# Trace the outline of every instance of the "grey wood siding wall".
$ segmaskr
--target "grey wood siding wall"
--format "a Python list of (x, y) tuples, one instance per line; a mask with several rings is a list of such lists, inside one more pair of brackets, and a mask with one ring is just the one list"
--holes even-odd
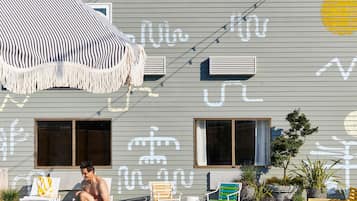
[[(9, 185), (18, 188), (33, 181), (30, 176), (51, 171), (80, 172), (76, 169), (64, 169), (58, 170), (34, 169), (34, 118), (112, 118), (112, 167), (108, 169), (97, 169), (99, 175), (112, 178), (112, 193), (116, 199), (126, 199), (148, 194), (148, 181), (164, 178), (166, 172), (169, 179), (177, 182), (177, 190), (187, 195), (203, 195), (207, 188), (207, 173), (213, 169), (206, 168), (193, 168), (194, 158), (193, 119), (206, 117), (259, 118), (271, 118), (273, 127), (280, 129), (286, 128), (285, 114), (299, 107), (320, 130), (318, 134), (308, 137), (295, 162), (308, 156), (313, 159), (331, 159), (351, 157), (350, 166), (343, 166), (337, 171), (342, 181), (357, 186), (357, 146), (356, 131), (348, 130), (356, 128), (357, 123), (345, 126), (346, 118), (355, 119), (357, 107), (357, 74), (353, 68), (357, 62), (357, 32), (347, 35), (341, 35), (330, 32), (323, 24), (320, 12), (324, 2), (320, 0), (301, 0), (297, 1), (267, 0), (251, 13), (247, 21), (239, 24), (236, 18), (257, 1), (251, 0), (238, 1), (228, 0), (115, 0), (111, 1), (87, 1), (91, 2), (111, 2), (113, 7), (113, 23), (122, 31), (134, 37), (136, 42), (144, 45), (148, 55), (159, 56), (166, 56), (167, 66), (167, 74), (159, 79), (148, 79), (142, 86), (151, 90), (154, 95), (141, 91), (134, 91), (130, 98), (130, 102), (126, 112), (120, 112), (126, 105), (125, 89), (112, 94), (92, 94), (77, 90), (46, 90), (25, 97), (2, 91), (0, 95), (3, 102), (0, 107), (0, 167), (9, 168)], [(207, 79), (202, 72), (206, 70), (205, 61), (210, 56), (257, 56), (257, 72), (255, 76), (241, 80)], [(167, 163), (147, 164), (139, 164), (139, 157), (149, 154), (149, 146), (132, 146), (132, 150), (127, 149), (129, 142), (137, 137), (148, 137), (152, 128), (159, 128), (153, 133), (157, 137), (172, 137), (171, 146), (155, 146), (155, 154), (167, 156)], [(243, 99), (241, 86), (225, 86), (225, 100), (221, 107), (212, 107), (211, 103), (220, 101), (221, 90), (225, 82), (242, 82), (247, 88), (246, 98), (263, 100), (256, 102), (248, 102)], [(313, 154), (323, 150), (324, 147), (337, 149), (329, 154)], [(268, 175), (281, 175), (281, 170), (271, 168)], [(208, 102), (204, 101), (204, 89), (208, 91)], [(108, 98), (112, 98), (111, 111), (108, 105)], [(324, 71), (320, 71), (328, 64), (332, 65)], [(178, 142), (180, 146), (176, 148), (173, 141)], [(221, 29), (224, 24), (228, 30)], [(219, 37), (219, 43), (214, 41)]]

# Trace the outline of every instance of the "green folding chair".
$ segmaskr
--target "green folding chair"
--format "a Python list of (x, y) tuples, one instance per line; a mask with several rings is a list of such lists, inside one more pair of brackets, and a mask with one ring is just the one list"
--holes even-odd
[[(220, 183), (215, 191), (210, 192), (206, 194), (207, 200), (208, 201), (240, 201), (240, 194), (242, 187), (242, 183)], [(215, 193), (218, 192), (218, 199), (210, 199), (210, 195)]]

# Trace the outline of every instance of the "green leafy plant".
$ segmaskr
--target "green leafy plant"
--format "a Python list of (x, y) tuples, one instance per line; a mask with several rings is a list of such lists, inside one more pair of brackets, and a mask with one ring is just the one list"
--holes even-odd
[(302, 196), (302, 191), (300, 188), (294, 195), (292, 199), (292, 201), (304, 201), (305, 199), (303, 195)]
[(290, 184), (300, 186), (302, 186), (302, 182), (300, 178), (294, 177), (287, 177), (289, 176), (285, 177), (285, 179), (277, 178), (278, 177), (273, 177), (266, 179), (266, 184), (272, 184), (285, 185)]
[(244, 183), (249, 184), (247, 185), (254, 184), (257, 182), (257, 176), (256, 167), (255, 167), (251, 165), (246, 165), (248, 166), (242, 166), (241, 169), (242, 172), (241, 177), (241, 181)]
[(264, 183), (260, 184), (251, 184), (254, 185), (254, 199), (257, 201), (261, 201), (268, 197), (272, 197), (272, 191), (267, 187), (268, 186)]
[(337, 183), (341, 183), (335, 178), (335, 173), (336, 172), (331, 169), (341, 161), (339, 160), (335, 160), (330, 164), (328, 164), (328, 161), (324, 161), (318, 160), (313, 161), (308, 158), (307, 160), (302, 160), (299, 165), (294, 165), (294, 170), (291, 172), (295, 173), (297, 178), (301, 178), (304, 182), (303, 183), (303, 187), (309, 189), (314, 189), (318, 190), (322, 192), (326, 192), (326, 185), (325, 185), (328, 180), (330, 180)]
[(296, 156), (300, 148), (303, 144), (306, 136), (310, 135), (318, 131), (318, 127), (312, 127), (309, 119), (305, 115), (304, 113), (301, 113), (299, 109), (297, 109), (290, 113), (286, 116), (286, 120), (289, 122), (290, 128), (284, 131), (282, 135), (274, 139), (271, 145), (271, 161), (273, 166), (283, 168), (283, 173), (282, 184), (285, 185), (289, 184), (287, 174), (287, 170), (292, 158)]
[(0, 196), (0, 200), (3, 201), (18, 201), (19, 199), (19, 192), (13, 189), (9, 189), (1, 191)]

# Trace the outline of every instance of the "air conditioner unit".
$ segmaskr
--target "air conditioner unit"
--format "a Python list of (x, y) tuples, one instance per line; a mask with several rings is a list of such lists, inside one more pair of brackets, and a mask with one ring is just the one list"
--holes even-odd
[(209, 59), (209, 75), (255, 75), (256, 73), (256, 57), (254, 56), (210, 56)]
[(146, 61), (144, 69), (144, 75), (165, 75), (166, 73), (166, 57), (164, 56), (148, 56), (146, 60)]

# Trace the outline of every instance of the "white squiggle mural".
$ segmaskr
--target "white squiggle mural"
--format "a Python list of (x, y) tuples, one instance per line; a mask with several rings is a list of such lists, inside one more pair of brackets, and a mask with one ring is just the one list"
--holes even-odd
[(2, 160), (5, 161), (7, 160), (8, 155), (13, 155), (14, 153), (15, 146), (17, 142), (22, 142), (26, 141), (28, 136), (29, 136), (29, 133), (25, 133), (23, 127), (16, 129), (16, 126), (20, 120), (16, 119), (11, 123), (10, 127), (10, 130), (8, 134), (6, 133), (4, 128), (0, 128), (0, 144), (1, 146), (0, 150), (2, 153)]
[[(154, 150), (156, 146), (161, 146), (163, 145), (168, 146), (171, 144), (175, 145), (175, 150), (180, 150), (180, 143), (175, 138), (169, 137), (155, 137), (153, 132), (157, 132), (160, 128), (151, 125), (150, 130), (150, 137), (136, 137), (131, 140), (128, 144), (128, 150), (131, 151), (133, 146), (145, 146), (148, 144), (150, 147), (150, 154), (147, 156), (141, 156), (139, 159), (139, 164), (143, 165), (143, 161), (145, 164), (156, 164), (154, 163), (165, 165), (167, 164), (167, 160), (166, 156), (155, 155)], [(129, 168), (126, 166), (120, 166), (118, 170), (118, 194), (121, 194), (124, 187), (128, 190), (133, 190), (137, 187), (143, 190), (149, 189), (149, 184), (143, 184), (143, 175), (140, 169), (135, 169), (130, 172)], [(180, 182), (183, 187), (187, 188), (191, 188), (193, 184), (194, 178), (194, 171), (190, 170), (188, 177), (188, 181), (186, 181), (186, 177), (185, 170), (181, 168), (172, 171), (172, 176), (171, 180), (169, 176), (169, 171), (165, 168), (160, 168), (157, 173), (157, 180), (171, 181), (174, 182), (174, 190), (176, 190), (180, 178), (181, 178)], [(147, 180), (149, 181), (153, 179)]]
[(125, 107), (120, 108), (116, 108), (112, 107), (112, 98), (109, 97), (107, 100), (108, 106), (108, 111), (113, 112), (127, 112), (129, 110), (130, 98), (131, 92), (129, 89), (128, 92), (127, 91), (126, 96)]
[[(134, 190), (136, 186), (136, 182), (137, 183), (137, 187), (143, 190), (145, 190), (149, 189), (149, 184), (145, 184), (141, 181), (143, 181), (143, 177), (141, 171), (138, 169), (133, 170), (130, 175), (129, 167), (125, 166), (120, 166), (118, 170), (118, 177), (119, 175), (118, 183), (118, 194), (121, 194), (125, 185), (126, 190)], [(180, 182), (182, 186), (186, 188), (191, 188), (193, 184), (194, 178), (194, 171), (192, 170), (191, 169), (188, 177), (188, 181), (186, 183), (186, 178), (184, 170), (180, 168), (177, 169), (172, 172), (172, 179), (170, 180), (169, 175), (169, 171), (165, 168), (161, 168), (157, 173), (157, 180), (167, 181), (172, 181), (174, 185), (174, 190), (176, 191), (178, 185)], [(179, 181), (179, 177), (180, 175), (180, 179)], [(122, 181), (124, 178), (124, 182)], [(164, 176), (161, 175), (164, 174)]]
[(142, 181), (142, 174), (140, 170), (136, 169), (131, 172), (131, 184), (129, 184), (130, 180), (129, 176), (129, 171), (127, 166), (120, 166), (118, 170), (118, 177), (119, 175), (118, 184), (118, 193), (121, 194), (122, 192), (122, 185), (123, 185), (122, 181), (122, 177), (124, 177), (125, 182), (124, 184), (127, 190), (134, 190), (136, 185), (136, 177), (138, 181), (138, 184), (142, 190), (146, 190), (149, 189), (149, 185), (144, 185)]
[[(185, 173), (183, 169), (181, 168), (179, 168), (174, 171), (173, 172), (173, 177), (174, 185), (177, 186), (178, 180), (178, 175), (181, 175), (181, 185), (186, 188), (191, 188), (193, 184), (194, 173), (191, 169), (190, 174), (188, 178), (189, 180), (187, 183), (185, 180)], [(157, 173), (157, 179), (166, 181), (170, 181), (169, 178), (169, 171), (165, 168), (161, 168)], [(162, 178), (162, 174), (164, 174), (164, 175)]]
[(146, 146), (146, 143), (148, 143), (150, 147), (150, 150), (149, 155), (145, 156), (141, 156), (139, 160), (139, 164), (143, 164), (143, 162), (146, 164), (155, 164), (155, 162), (159, 165), (162, 161), (162, 164), (166, 165), (167, 161), (166, 156), (162, 155), (155, 155), (154, 150), (155, 150), (155, 146), (160, 146), (162, 145), (169, 146), (172, 142), (175, 146), (176, 150), (180, 150), (180, 144), (175, 138), (171, 137), (154, 137), (154, 132), (156, 132), (160, 129), (157, 127), (154, 126), (150, 127), (150, 136), (148, 137), (137, 137), (131, 140), (128, 144), (128, 150), (132, 151), (132, 147), (133, 145), (140, 146), (138, 145)]
[(7, 102), (9, 101), (15, 104), (17, 107), (22, 108), (23, 108), (25, 104), (28, 100), (30, 96), (26, 96), (23, 101), (16, 101), (10, 94), (6, 94), (0, 107), (0, 112), (2, 112), (6, 106)]
[[(246, 42), (250, 40), (251, 38), (251, 34), (250, 25), (254, 20), (255, 22), (255, 35), (262, 38), (266, 37), (267, 27), (269, 20), (268, 18), (265, 18), (263, 23), (260, 25), (259, 20), (258, 16), (256, 15), (249, 15), (244, 18), (245, 19), (244, 21), (241, 14), (237, 15), (232, 15), (230, 18), (230, 32), (234, 32), (235, 31), (235, 27), (237, 26), (238, 36), (240, 37), (241, 41)], [(261, 25), (262, 29), (261, 31), (260, 28)]]
[(126, 96), (125, 107), (120, 107), (118, 108), (112, 107), (112, 98), (109, 97), (107, 100), (108, 106), (108, 111), (113, 112), (127, 112), (129, 109), (130, 104), (130, 100), (131, 92), (138, 91), (143, 92), (147, 92), (149, 97), (159, 97), (159, 94), (157, 93), (152, 93), (152, 89), (148, 87), (140, 87), (138, 88), (134, 88), (130, 90), (128, 90), (127, 94), (126, 92)]
[(344, 164), (337, 164), (337, 165), (332, 168), (334, 169), (344, 169), (345, 171), (345, 181), (346, 189), (348, 189), (350, 185), (350, 170), (353, 169), (357, 169), (357, 164), (351, 164), (351, 160), (355, 158), (357, 154), (353, 154), (350, 152), (351, 146), (355, 146), (357, 145), (357, 141), (346, 141), (339, 138), (333, 135), (332, 140), (334, 140), (344, 146), (338, 148), (334, 147), (329, 147), (323, 146), (318, 142), (315, 143), (318, 150), (316, 151), (310, 151), (311, 156), (312, 155), (321, 155), (330, 156), (338, 159), (342, 159), (344, 162)]
[(259, 98), (260, 99), (249, 99), (247, 96), (247, 86), (239, 81), (224, 81), (222, 84), (221, 89), (221, 93), (220, 102), (209, 102), (208, 97), (208, 89), (204, 89), (203, 91), (204, 101), (208, 107), (221, 107), (224, 105), (225, 99), (225, 90), (226, 86), (241, 86), (242, 88), (242, 97), (244, 102), (263, 102), (263, 99)]
[(348, 80), (349, 77), (354, 67), (357, 62), (357, 57), (355, 57), (353, 58), (349, 67), (347, 70), (348, 71), (345, 71), (341, 63), (339, 58), (335, 57), (336, 58), (331, 59), (329, 63), (327, 63), (324, 67), (320, 69), (316, 72), (316, 76), (321, 76), (321, 74), (327, 70), (329, 68), (333, 66), (336, 64), (344, 80)]
[(30, 171), (28, 174), (15, 176), (11, 183), (12, 190), (13, 189), (17, 188), (16, 187), (17, 182), (23, 180), (26, 182), (27, 188), (27, 192), (30, 192), (31, 190), (31, 186), (33, 179), (33, 177), (38, 176), (46, 176), (45, 172), (43, 171)]
[[(318, 150), (309, 151), (311, 155), (331, 156), (338, 159), (342, 159), (344, 162), (344, 164), (337, 164), (333, 169), (345, 169), (345, 181), (346, 189), (348, 189), (350, 185), (350, 169), (357, 169), (357, 164), (351, 164), (351, 161), (357, 157), (357, 153), (351, 153), (351, 147), (357, 145), (357, 141), (347, 141), (339, 138), (333, 135), (331, 139), (344, 146), (342, 147), (329, 147), (323, 146), (318, 142), (315, 143)], [(357, 137), (357, 111), (352, 111), (345, 117), (344, 122), (344, 128), (348, 135), (353, 137)]]
[(141, 87), (137, 88), (133, 88), (132, 90), (133, 92), (138, 91), (143, 92), (147, 92), (149, 97), (159, 97), (159, 94), (157, 93), (152, 93), (152, 89), (149, 87)]
[[(157, 27), (157, 38), (155, 42), (154, 35), (155, 31), (153, 27), (153, 23), (151, 21), (147, 20), (143, 20), (141, 24), (141, 39), (140, 41), (142, 46), (145, 46), (147, 42), (151, 43), (153, 48), (157, 48), (161, 47), (161, 43), (166, 43), (168, 47), (174, 47), (179, 42), (186, 42), (189, 40), (189, 36), (186, 32), (185, 34), (182, 29), (178, 28), (171, 30), (173, 29), (170, 30), (169, 22), (167, 21), (162, 22), (164, 23), (159, 23)], [(134, 35), (132, 34), (126, 34), (126, 37), (130, 40), (135, 43), (136, 39)], [(146, 40), (148, 37), (148, 41)]]

